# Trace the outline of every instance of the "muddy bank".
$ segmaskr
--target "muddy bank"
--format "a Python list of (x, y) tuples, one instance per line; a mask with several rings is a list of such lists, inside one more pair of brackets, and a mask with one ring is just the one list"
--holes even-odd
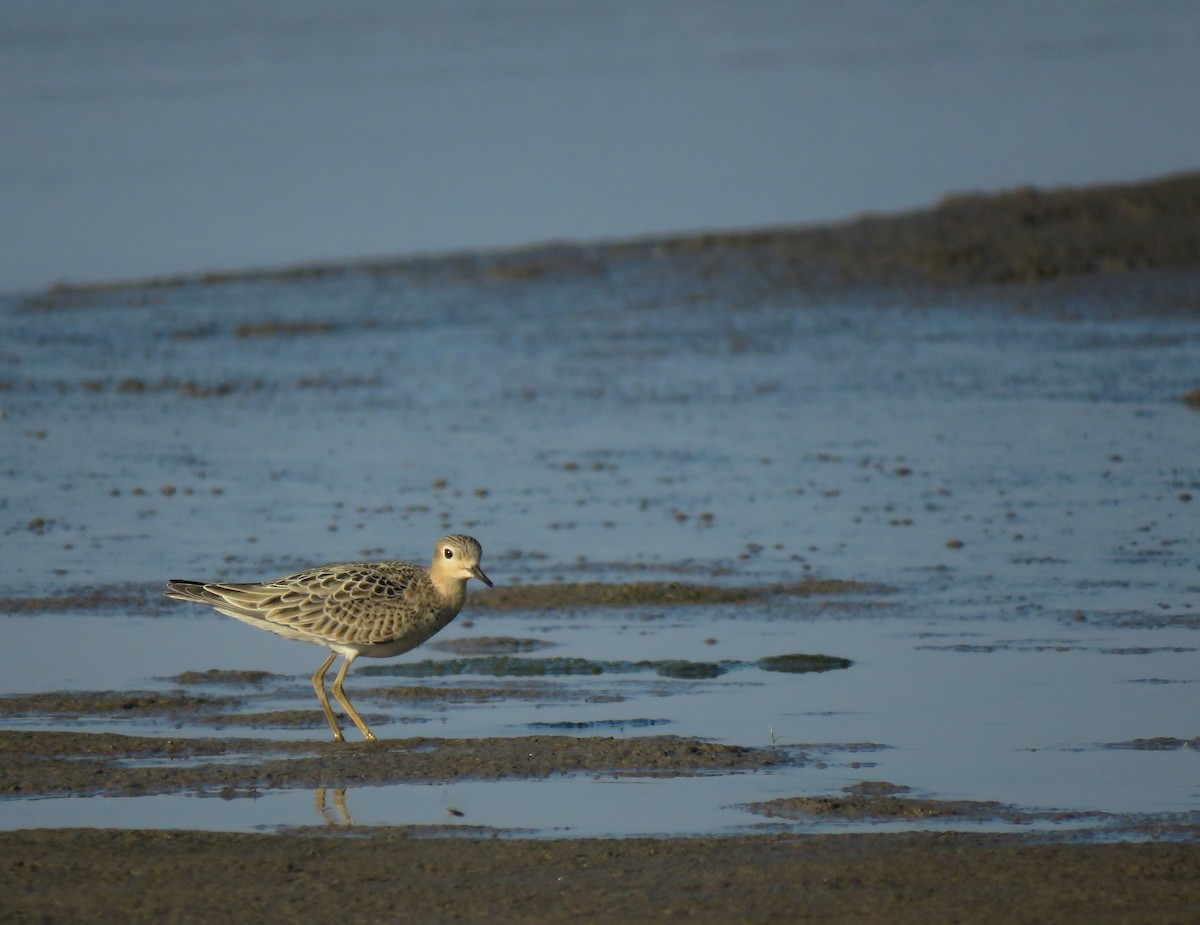
[(259, 789), (341, 787), (404, 781), (495, 780), (583, 772), (653, 776), (764, 769), (803, 760), (780, 749), (739, 747), (671, 736), (609, 737), (575, 737), (546, 735), (460, 739), (413, 738), (367, 743), (342, 744), (234, 739), (169, 739), (92, 733), (12, 731), (0, 731), (0, 794), (11, 796), (69, 794), (78, 796), (133, 795), (187, 791), (248, 795)]
[[(734, 587), (678, 581), (516, 583), (470, 594), (469, 609), (508, 612), (520, 610), (542, 610), (572, 607), (616, 607), (702, 605), (751, 602), (770, 598), (889, 593), (891, 589), (877, 583), (809, 577), (795, 582)], [(157, 612), (170, 610), (174, 605), (164, 599), (161, 586), (128, 585), (73, 589), (67, 594), (38, 597), (0, 597), (0, 614), (20, 614), (89, 611), (120, 613), (124, 611)]]
[(655, 605), (706, 605), (749, 602), (777, 596), (820, 596), (824, 595), (886, 592), (883, 586), (854, 581), (812, 578), (790, 583), (734, 587), (677, 582), (556, 582), (532, 585), (516, 585), (489, 589), (487, 593), (473, 593), (469, 602), (472, 609), (501, 611), (554, 609), (568, 607), (625, 607)]
[(996, 193), (973, 193), (948, 196), (932, 208), (893, 215), (868, 216), (822, 228), (786, 230), (758, 235), (714, 235), (671, 242), (678, 247), (735, 247), (768, 248), (795, 268), (799, 281), (812, 281), (824, 273), (843, 283), (864, 281), (936, 285), (1023, 284), (1124, 271), (1195, 267), (1200, 259), (1200, 172), (1139, 183), (1045, 190), (1029, 187)]
[[(613, 263), (632, 258), (685, 262), (690, 271), (712, 273), (748, 264), (774, 285), (818, 294), (858, 285), (912, 288), (919, 299), (921, 287), (1015, 286), (1031, 297), (1030, 285), (1150, 271), (1190, 269), (1200, 266), (1200, 171), (1140, 182), (1054, 189), (1026, 187), (994, 193), (952, 194), (929, 208), (887, 215), (869, 215), (825, 225), (709, 233), (596, 244), (558, 244), (476, 254), (302, 265), (271, 270), (220, 272), (88, 285), (61, 284), (24, 301), (27, 309), (46, 310), (86, 304), (93, 294), (128, 288), (143, 292), (180, 286), (215, 285), (254, 279), (305, 280), (359, 272), (381, 276), (401, 274), (417, 279), (455, 277), (518, 284), (548, 277), (605, 278)], [(321, 336), (337, 329), (334, 322), (295, 323), (279, 322), (239, 326), (237, 337)], [(1161, 278), (1150, 302), (1135, 306), (1138, 311), (1200, 311), (1200, 301), (1190, 286), (1164, 293)], [(208, 336), (208, 329), (179, 336)]]
[(322, 923), (331, 921), (520, 922), (803, 921), (874, 923), (987, 922), (1190, 923), (1200, 905), (1200, 847), (1193, 844), (1039, 845), (1011, 837), (930, 834), (656, 840), (643, 839), (564, 841), (416, 838), (396, 829), (351, 839), (309, 834), (267, 836), (172, 832), (60, 830), (0, 833), (0, 917), (9, 922), (245, 923), (271, 921)]
[(1103, 818), (1103, 814), (1087, 813), (1031, 812), (991, 801), (929, 799), (907, 796), (911, 788), (882, 781), (865, 781), (842, 788), (842, 796), (795, 796), (748, 804), (746, 808), (760, 815), (793, 820), (818, 817), (835, 818), (846, 820), (947, 819), (994, 820), (1017, 824), (1027, 824), (1036, 820), (1051, 820), (1059, 821)]
[[(1184, 573), (1195, 562), (1186, 524), (1197, 490), (1190, 460), (1169, 438), (1195, 384), (1186, 319), (1122, 329), (1074, 324), (1081, 317), (1197, 312), (1196, 175), (1132, 186), (955, 197), (929, 210), (826, 226), (182, 278), (135, 288), (54, 289), (15, 312), (30, 357), (0, 379), (32, 502), (14, 498), (6, 527), (19, 579), (0, 602), (38, 657), (63, 628), (111, 634), (111, 615), (166, 613), (160, 584), (98, 584), (173, 574), (161, 552), (203, 575), (262, 578), (318, 562), (329, 547), (380, 557), (419, 549), (432, 525), (479, 524), (506, 586), (473, 598), (463, 618), (509, 642), (470, 643), (443, 667), (525, 667), (534, 636), (554, 639), (562, 674), (680, 654), (677, 671), (706, 672), (714, 709), (671, 708), (677, 676), (579, 689), (578, 699), (629, 695), (627, 716), (599, 709), (530, 713), (375, 746), (226, 739), (164, 724), (244, 721), (257, 728), (323, 722), (305, 680), (197, 656), (160, 621), (142, 621), (158, 659), (128, 676), (78, 682), (127, 692), (25, 695), (0, 706), (18, 723), (62, 722), (60, 732), (0, 734), (0, 792), (11, 796), (179, 793), (229, 797), (240, 812), (267, 789), (348, 788), (398, 781), (519, 780), (560, 775), (701, 775), (825, 760), (825, 747), (793, 744), (782, 754), (685, 738), (468, 737), (586, 723), (650, 724), (690, 714), (688, 732), (738, 743), (861, 741), (864, 761), (834, 759), (826, 775), (727, 801), (762, 800), (761, 829), (775, 834), (799, 818), (918, 825), (1013, 817), (988, 786), (893, 771), (883, 759), (923, 748), (926, 767), (938, 770), (1021, 723), (1015, 747), (1039, 746), (1034, 781), (1083, 781), (1092, 757), (1138, 760), (1121, 779), (1148, 806), (1167, 781), (1183, 806), (1193, 792), (1162, 767), (1196, 748), (1188, 719), (1159, 720), (1169, 698), (1146, 699), (1146, 725), (1109, 731), (1091, 717), (1167, 683), (1191, 684), (1190, 641), (1114, 640), (1114, 628), (1180, 630), (1197, 625)], [(1196, 904), (1196, 850), (1186, 845), (1049, 846), (960, 835), (576, 842), (416, 841), (406, 827), (339, 838), (40, 831), (1, 836), (0, 920), (483, 919), (556, 920), (963, 920), (1189, 921)], [(883, 602), (934, 622), (928, 646), (894, 634), (856, 658), (855, 673), (793, 678), (798, 661), (766, 662), (809, 644), (809, 618), (880, 608), (875, 586), (794, 580), (811, 569), (884, 578), (905, 589)], [(401, 701), (518, 700), (517, 686), (365, 688), (356, 673), (351, 695), (380, 709)], [(488, 430), (439, 434), (387, 485), (372, 480), (415, 452), (408, 425), (435, 409)], [(816, 797), (865, 771), (979, 801), (918, 800), (894, 790)], [(1155, 662), (1116, 693), (1080, 672), (1091, 650)], [(1025, 690), (997, 661), (1058, 658), (1042, 676), (1055, 692), (1033, 707), (1004, 699)], [(524, 450), (485, 475), (447, 463), (476, 457), (494, 432), (521, 426)], [(941, 633), (947, 611), (987, 623), (1041, 610), (1057, 627), (998, 631)], [(443, 349), (493, 342), (502, 350), (455, 353), (483, 376), (447, 391)], [(995, 714), (954, 712), (935, 748), (912, 729), (956, 697)], [(886, 304), (955, 306), (894, 319), (860, 311), (872, 286)], [(587, 648), (597, 614), (631, 626), (607, 651)], [(1084, 722), (1065, 731), (1036, 722), (1052, 704), (1082, 704)], [(114, 718), (177, 739), (78, 732)], [(1001, 325), (956, 325), (986, 300), (1000, 304)], [(686, 631), (639, 618), (678, 608), (696, 617)], [(988, 429), (958, 419), (957, 408), (988, 400)], [(563, 440), (561, 426), (584, 419), (606, 424), (593, 436)], [(900, 668), (864, 705), (843, 694)], [(282, 684), (303, 710), (263, 713)], [(245, 442), (203, 439), (215, 414)], [(139, 693), (150, 673), (189, 690)], [(135, 433), (106, 446), (113, 414)], [(1047, 309), (1016, 339), (1024, 317), (1009, 306)], [(1062, 413), (1051, 440), (1028, 426)], [(711, 673), (736, 663), (748, 671), (712, 685)], [(971, 661), (959, 684), (925, 690)], [(1064, 806), (1038, 789), (1025, 805)], [(290, 471), (265, 452), (286, 445)], [(726, 722), (716, 705), (749, 705)], [(760, 633), (751, 610), (777, 620)], [(710, 631), (705, 606), (727, 615)], [(782, 678), (779, 696), (751, 696)], [(781, 420), (805, 439), (778, 438)], [(762, 645), (725, 649), (752, 633)], [(631, 428), (648, 440), (612, 442)], [(57, 663), (38, 678), (70, 677)], [(246, 480), (247, 447), (260, 478)], [(609, 794), (614, 816), (634, 812)], [(630, 324), (609, 330), (616, 307)], [(346, 450), (326, 457), (332, 433)], [(707, 808), (680, 798), (680, 814)], [(216, 634), (220, 617), (194, 620)]]

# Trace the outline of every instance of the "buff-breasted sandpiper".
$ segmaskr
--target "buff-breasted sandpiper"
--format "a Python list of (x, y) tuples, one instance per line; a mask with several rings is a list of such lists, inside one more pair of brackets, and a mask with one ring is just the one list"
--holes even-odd
[(345, 659), (330, 689), (368, 742), (376, 739), (341, 687), (348, 670), (358, 656), (385, 658), (405, 653), (424, 642), (452, 621), (464, 604), (468, 579), (476, 578), (491, 588), (492, 582), (480, 568), (482, 549), (477, 539), (456, 533), (439, 539), (430, 568), (400, 560), (336, 564), (304, 570), (272, 581), (247, 583), (168, 581), (167, 597), (206, 604), (223, 613), (261, 629), (328, 648), (332, 651), (311, 679), (336, 743), (345, 740), (324, 689), (324, 676), (338, 654)]

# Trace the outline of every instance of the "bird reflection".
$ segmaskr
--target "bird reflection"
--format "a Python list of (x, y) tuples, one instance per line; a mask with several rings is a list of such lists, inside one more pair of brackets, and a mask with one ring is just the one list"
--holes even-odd
[(314, 799), (316, 810), (327, 826), (352, 826), (354, 822), (346, 805), (346, 788), (338, 787), (332, 789), (333, 811), (328, 806), (326, 800), (326, 788), (320, 787), (315, 790)]

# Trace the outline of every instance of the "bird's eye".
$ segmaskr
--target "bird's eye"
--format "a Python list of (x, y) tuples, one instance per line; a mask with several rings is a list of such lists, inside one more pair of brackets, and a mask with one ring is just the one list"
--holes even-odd
[(444, 555), (446, 559), (452, 559), (454, 556), (453, 550), (447, 547), (444, 551)]

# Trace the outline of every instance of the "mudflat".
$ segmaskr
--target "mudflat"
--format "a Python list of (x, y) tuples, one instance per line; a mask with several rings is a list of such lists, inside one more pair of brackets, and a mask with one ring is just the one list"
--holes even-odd
[[(462, 828), (373, 828), (343, 824), (259, 834), (135, 830), (43, 829), (0, 833), (0, 920), (8, 922), (137, 922), (522, 921), (638, 921), (1071, 922), (1194, 922), (1200, 914), (1200, 847), (1191, 824), (1134, 826), (1117, 843), (960, 833), (781, 835), (764, 820), (764, 835), (655, 839), (527, 839)], [(552, 275), (586, 286), (631, 253), (659, 253), (707, 279), (734, 272), (821, 300), (874, 291), (920, 303), (969, 302), (974, 292), (1011, 305), (1014, 312), (1061, 309), (1200, 317), (1200, 173), (1137, 184), (951, 197), (929, 210), (819, 227), (550, 248), (450, 259), (439, 270), (515, 284)], [(403, 780), (530, 779), (561, 773), (648, 773), (674, 775), (761, 768), (792, 760), (784, 751), (670, 736), (417, 738), (345, 747), (217, 738), (120, 736), (62, 728), (51, 732), (11, 730), (0, 733), (0, 777), (7, 797), (191, 792), (247, 798), (254, 787), (331, 787), (373, 785)], [(645, 599), (675, 605), (741, 600), (754, 591), (678, 583), (546, 584), (498, 590), (480, 609), (578, 607)], [(5, 713), (78, 716), (122, 710), (165, 716), (235, 708), (238, 695), (114, 693), (79, 696), (43, 694), (6, 698)], [(51, 595), (8, 600), (6, 609), (16, 613), (105, 605), (107, 590), (68, 599)], [(511, 687), (439, 688), (428, 696), (466, 701), (522, 695)], [(27, 312), (88, 300), (87, 288), (60, 287), (27, 301)], [(191, 383), (140, 379), (134, 369), (117, 391), (175, 390), (204, 397)], [(213, 285), (238, 279), (212, 273), (204, 278), (148, 281), (131, 289)], [(359, 271), (405, 273), (418, 282), (428, 263), (356, 265)], [(339, 272), (321, 265), (264, 274), (284, 280)], [(270, 726), (313, 721), (310, 711), (270, 714)], [(238, 337), (299, 333), (259, 327)], [(1200, 406), (1200, 395), (1188, 391), (1173, 398)], [(221, 679), (253, 687), (259, 676)], [(767, 587), (766, 593), (806, 593), (791, 587)], [(813, 813), (823, 808), (797, 802), (791, 809)], [(892, 799), (891, 811), (921, 810)], [(812, 593), (837, 594), (841, 587), (821, 585)], [(253, 713), (238, 724), (255, 727)]]
[(424, 922), (742, 922), (797, 921), (887, 923), (969, 922), (1192, 923), (1200, 906), (1200, 848), (1193, 844), (1031, 844), (1014, 837), (917, 834), (654, 840), (515, 840), (415, 837), (403, 831), (356, 832), (349, 838), (319, 834), (255, 835), (185, 832), (64, 830), (0, 834), (0, 915), (9, 923), (210, 923), (419, 921)]

